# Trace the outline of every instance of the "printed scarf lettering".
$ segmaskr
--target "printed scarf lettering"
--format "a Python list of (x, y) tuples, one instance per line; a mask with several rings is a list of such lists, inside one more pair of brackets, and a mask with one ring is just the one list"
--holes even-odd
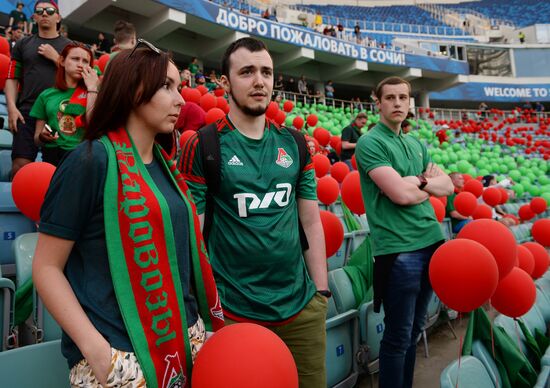
[[(147, 171), (125, 130), (118, 130), (101, 139), (109, 154), (107, 178), (105, 185), (105, 224), (110, 267), (117, 300), (135, 352), (145, 377), (148, 387), (170, 388), (175, 387), (190, 387), (191, 358), (184, 301), (168, 205)], [(207, 257), (203, 257), (200, 247), (202, 236), (199, 229), (195, 228), (195, 214), (190, 219), (192, 261), (199, 312), (205, 321), (206, 330), (215, 330), (223, 326), (223, 319), (209, 312), (217, 303), (217, 292)], [(165, 155), (157, 148), (155, 154), (165, 169), (172, 172), (174, 185), (178, 187), (191, 216), (193, 206), (181, 190), (182, 186), (177, 181), (177, 170), (171, 168), (164, 159)], [(192, 238), (195, 231), (199, 230), (198, 237)]]

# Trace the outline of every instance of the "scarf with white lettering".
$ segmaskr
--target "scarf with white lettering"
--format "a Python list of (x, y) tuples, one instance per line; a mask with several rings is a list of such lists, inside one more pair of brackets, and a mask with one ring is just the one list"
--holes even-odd
[[(177, 257), (169, 206), (149, 174), (126, 130), (120, 129), (100, 138), (108, 153), (108, 164), (104, 195), (105, 230), (110, 268), (117, 300), (130, 338), (149, 388), (190, 387), (192, 362), (182, 287), (177, 264), (183, 259)], [(174, 164), (160, 147), (155, 144), (154, 156), (168, 174), (186, 206), (189, 214), (190, 247), (194, 292), (207, 331), (215, 331), (223, 326), (223, 315), (217, 291), (200, 229), (199, 220), (187, 186)]]

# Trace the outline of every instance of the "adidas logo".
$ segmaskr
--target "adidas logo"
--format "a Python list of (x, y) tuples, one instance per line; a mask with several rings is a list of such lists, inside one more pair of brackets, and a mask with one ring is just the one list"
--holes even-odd
[(229, 159), (228, 165), (233, 166), (243, 166), (243, 164), (235, 154), (230, 160)]

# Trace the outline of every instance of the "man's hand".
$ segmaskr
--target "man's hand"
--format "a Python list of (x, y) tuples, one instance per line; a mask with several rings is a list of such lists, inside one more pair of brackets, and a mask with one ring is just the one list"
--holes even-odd
[(429, 163), (426, 170), (423, 175), (427, 178), (433, 178), (438, 176), (445, 175), (445, 172), (435, 164), (431, 163)]
[(58, 52), (56, 51), (54, 47), (49, 44), (41, 44), (38, 48), (38, 53), (48, 59), (49, 59), (55, 63), (57, 63), (59, 56)]
[(25, 121), (20, 111), (15, 107), (8, 107), (8, 127), (11, 132), (15, 134), (18, 130), (17, 126), (18, 124), (18, 120), (25, 124)]

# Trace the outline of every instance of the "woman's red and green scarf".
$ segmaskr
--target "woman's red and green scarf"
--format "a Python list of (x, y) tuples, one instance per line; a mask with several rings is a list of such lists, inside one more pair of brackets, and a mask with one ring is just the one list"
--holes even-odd
[(85, 127), (86, 120), (85, 116), (86, 112), (87, 100), (87, 96), (88, 94), (87, 89), (81, 86), (77, 86), (74, 91), (68, 103), (64, 108), (62, 113), (76, 117), (75, 118), (75, 124), (77, 128), (81, 128)]
[[(120, 129), (109, 133), (101, 139), (108, 153), (108, 165), (104, 196), (105, 229), (111, 274), (118, 303), (135, 352), (149, 388), (190, 387), (190, 374), (192, 365), (184, 302), (169, 206), (150, 176), (126, 130)], [(215, 331), (223, 326), (223, 314), (200, 228), (199, 220), (187, 186), (173, 163), (159, 146), (155, 145), (155, 157), (172, 179), (188, 209), (189, 218), (190, 246), (194, 293), (207, 331)]]

